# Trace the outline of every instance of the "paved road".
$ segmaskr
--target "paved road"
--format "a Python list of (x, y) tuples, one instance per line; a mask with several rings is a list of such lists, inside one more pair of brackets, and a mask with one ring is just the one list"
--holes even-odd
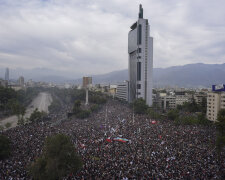
[[(43, 111), (48, 113), (48, 107), (51, 103), (52, 102), (52, 98), (50, 94), (46, 92), (41, 92), (32, 102), (28, 107), (26, 110), (25, 119), (30, 117), (31, 114), (37, 107), (39, 111)], [(11, 123), (11, 127), (16, 127), (17, 125), (18, 117), (14, 115), (4, 119), (0, 120), (0, 126), (5, 126), (6, 123)]]

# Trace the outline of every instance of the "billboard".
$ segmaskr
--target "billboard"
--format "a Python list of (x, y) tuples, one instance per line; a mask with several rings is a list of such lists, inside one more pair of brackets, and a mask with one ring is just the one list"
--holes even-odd
[(225, 91), (225, 84), (222, 84), (218, 85), (212, 85), (212, 91), (219, 92)]

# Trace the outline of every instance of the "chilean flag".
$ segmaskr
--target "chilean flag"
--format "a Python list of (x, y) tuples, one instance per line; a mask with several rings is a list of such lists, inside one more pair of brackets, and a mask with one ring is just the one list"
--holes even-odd
[(130, 140), (123, 138), (118, 137), (113, 139), (115, 141), (124, 142), (128, 142)]

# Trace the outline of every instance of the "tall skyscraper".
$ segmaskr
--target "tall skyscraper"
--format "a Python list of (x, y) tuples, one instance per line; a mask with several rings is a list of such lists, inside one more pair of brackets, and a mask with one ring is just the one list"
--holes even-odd
[(129, 80), (130, 84), (129, 91), (129, 102), (134, 102), (132, 101), (138, 98), (143, 98), (146, 102), (146, 104), (150, 106), (152, 105), (152, 101), (153, 73), (153, 39), (150, 35), (150, 28), (148, 20), (143, 18), (143, 9), (141, 4), (139, 7), (139, 12), (138, 19), (130, 28), (132, 29), (129, 31), (128, 38), (128, 42), (129, 64)]
[(5, 79), (8, 83), (9, 79), (9, 68), (6, 68), (5, 75)]

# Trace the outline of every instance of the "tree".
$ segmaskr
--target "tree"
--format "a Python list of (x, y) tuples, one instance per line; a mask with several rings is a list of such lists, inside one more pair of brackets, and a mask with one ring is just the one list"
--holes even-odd
[(10, 128), (12, 124), (9, 122), (8, 121), (5, 125), (6, 128)]
[(197, 119), (198, 119), (198, 123), (204, 125), (205, 125), (209, 124), (209, 120), (206, 118), (205, 113), (201, 112), (200, 114), (199, 112)]
[(74, 103), (73, 109), (73, 113), (76, 115), (77, 114), (81, 111), (81, 101), (80, 100), (76, 100)]
[(42, 180), (54, 180), (61, 179), (66, 176), (72, 173), (76, 173), (82, 166), (82, 164), (81, 160), (77, 154), (75, 150), (75, 148), (71, 141), (70, 137), (67, 136), (63, 134), (58, 134), (53, 136), (47, 137), (45, 141), (43, 153), (36, 161), (32, 163), (29, 169), (29, 172), (31, 176), (35, 179)]
[(91, 106), (90, 109), (93, 113), (94, 112), (98, 111), (100, 107), (98, 106), (100, 105), (95, 104)]
[(32, 122), (36, 122), (41, 120), (47, 115), (45, 114), (47, 113), (38, 111), (37, 107), (30, 116), (29, 121)]
[(100, 104), (104, 104), (108, 101), (107, 100), (104, 96), (103, 98), (103, 95), (99, 94), (101, 95), (90, 93), (89, 100), (91, 103)]
[(218, 119), (217, 117), (218, 122), (216, 122), (217, 132), (216, 147), (217, 151), (220, 152), (222, 152), (220, 151), (224, 148), (222, 147), (225, 147), (225, 109), (221, 109), (218, 114)]
[(0, 135), (0, 160), (4, 159), (8, 157), (9, 157), (11, 148), (10, 147), (10, 141), (8, 137), (3, 135)]
[(202, 109), (201, 108), (196, 102), (194, 98), (192, 98), (191, 102), (186, 102), (182, 105), (177, 107), (178, 110), (187, 111), (185, 112), (190, 112), (195, 113), (193, 112), (198, 112)]
[(138, 114), (145, 114), (147, 110), (148, 106), (146, 104), (145, 100), (144, 100), (141, 98), (138, 99), (133, 102), (134, 112)]
[(7, 88), (0, 86), (0, 111), (6, 112), (7, 114), (11, 113), (10, 114), (13, 112), (11, 111), (12, 109), (11, 107), (12, 105), (16, 100), (17, 99), (17, 95), (16, 91), (11, 88)]
[(55, 98), (57, 97), (53, 96), (53, 100), (51, 104), (48, 108), (50, 112), (55, 113), (53, 112), (57, 112), (61, 110), (62, 106), (59, 100)]
[(76, 117), (81, 119), (88, 118), (89, 117), (91, 112), (88, 110), (81, 110), (77, 115), (76, 113)]
[(170, 110), (167, 114), (168, 119), (173, 120), (174, 120), (179, 117), (178, 111), (176, 110)]
[(148, 108), (147, 113), (150, 118), (156, 119), (160, 119), (161, 117), (160, 113), (156, 112), (154, 109), (150, 108)]
[(20, 104), (19, 103), (18, 101), (14, 103), (12, 109), (13, 107), (13, 111), (15, 115), (16, 114), (18, 118), (18, 123), (19, 125), (23, 125), (24, 123), (24, 119), (25, 111), (26, 111), (25, 107)]
[(176, 118), (175, 120), (175, 124), (180, 125), (192, 125), (200, 123), (199, 122), (197, 118), (198, 117), (196, 117), (192, 115), (187, 115), (189, 116), (181, 116)]
[(206, 113), (207, 109), (207, 99), (208, 98), (204, 97), (203, 96), (201, 104), (202, 112), (205, 113)]
[(4, 130), (4, 126), (1, 126), (0, 124), (0, 132)]

